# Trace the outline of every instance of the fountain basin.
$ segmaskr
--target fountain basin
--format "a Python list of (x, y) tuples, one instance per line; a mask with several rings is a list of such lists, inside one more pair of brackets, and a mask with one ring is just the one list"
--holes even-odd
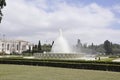
[(34, 54), (35, 58), (44, 59), (77, 59), (83, 56), (83, 54), (81, 54), (79, 53), (80, 54), (76, 53), (78, 54), (72, 53), (74, 54), (70, 53), (71, 54), (66, 53), (62, 54), (64, 53), (36, 53)]

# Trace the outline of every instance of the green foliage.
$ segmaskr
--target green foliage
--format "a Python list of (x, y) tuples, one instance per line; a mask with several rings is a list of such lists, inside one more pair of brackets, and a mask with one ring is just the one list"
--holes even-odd
[(110, 58), (106, 58), (99, 61), (107, 62), (111, 62), (115, 59), (117, 58), (115, 57), (108, 57)]
[(106, 40), (104, 43), (104, 47), (106, 55), (111, 55), (113, 53), (112, 50), (112, 43), (109, 42), (111, 41)]
[(33, 51), (31, 52), (36, 53), (42, 53), (43, 52), (42, 49), (41, 43), (39, 39), (38, 45), (34, 45), (33, 47)]
[(40, 41), (39, 39), (38, 45), (34, 45), (33, 48), (32, 54), (33, 53), (41, 53), (45, 51), (46, 52), (50, 52), (51, 50), (52, 45), (48, 44), (43, 44), (42, 46)]
[(33, 55), (33, 52), (34, 48), (33, 46), (33, 50), (31, 50), (31, 46), (29, 46), (29, 49), (25, 51), (22, 52), (22, 55), (25, 56), (29, 56)]
[(43, 52), (42, 49), (40, 39), (38, 43), (38, 49), (37, 47), (38, 51), (36, 52)]
[[(95, 45), (93, 43), (87, 47), (87, 48), (95, 50), (95, 51), (103, 54), (106, 53), (106, 55), (120, 55), (120, 44), (112, 43), (109, 41), (107, 40), (103, 43), (105, 44)], [(106, 43), (106, 41), (107, 41), (107, 42)]]
[(116, 48), (118, 49), (113, 49), (114, 56), (115, 55), (120, 55), (120, 48)]
[(42, 45), (42, 50), (46, 52), (50, 52), (52, 47), (53, 46), (49, 44), (46, 44)]
[(2, 17), (3, 15), (1, 10), (5, 5), (6, 7), (6, 1), (4, 0), (0, 0), (0, 22), (1, 24)]
[(41, 66), (45, 66), (58, 67), (69, 68), (82, 69), (86, 69), (99, 70), (103, 70), (107, 71), (105, 70), (110, 71), (120, 71), (119, 67), (120, 69), (120, 63), (118, 62), (101, 61), (87, 61), (73, 60), (53, 60), (45, 59), (47, 60), (43, 59), (29, 59), (15, 58), (0, 58), (0, 63), (5, 64), (12, 64), (27, 65), (32, 65), (36, 66), (34, 65)]
[(5, 0), (0, 0), (0, 8), (4, 8), (2, 7), (6, 6), (6, 4)]
[(38, 48), (37, 45), (34, 45), (33, 48), (32, 53), (34, 53), (38, 52)]
[(88, 48), (96, 52), (103, 54), (105, 53), (105, 51), (103, 47), (103, 44), (98, 45), (94, 45), (92, 42), (92, 44), (88, 46)]

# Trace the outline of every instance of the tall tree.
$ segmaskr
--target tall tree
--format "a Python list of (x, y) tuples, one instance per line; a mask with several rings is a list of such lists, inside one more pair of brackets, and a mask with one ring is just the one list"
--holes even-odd
[(39, 39), (38, 46), (38, 52), (42, 52), (42, 49), (40, 40)]
[(77, 41), (77, 45), (75, 45), (79, 48), (83, 47), (82, 46), (82, 44), (79, 38)]
[(1, 24), (2, 17), (3, 15), (1, 9), (3, 9), (4, 6), (6, 6), (6, 1), (4, 0), (0, 0), (0, 22)]
[(110, 41), (106, 40), (104, 43), (104, 47), (106, 55), (108, 55), (112, 54), (112, 43), (111, 45)]
[(32, 53), (34, 53), (38, 52), (38, 46), (36, 45), (34, 45), (32, 51)]
[(29, 48), (28, 52), (31, 53), (31, 46), (29, 46)]

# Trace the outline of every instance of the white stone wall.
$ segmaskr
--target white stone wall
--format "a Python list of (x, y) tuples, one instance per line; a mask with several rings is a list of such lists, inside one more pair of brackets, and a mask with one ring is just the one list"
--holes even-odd
[(28, 50), (30, 45), (31, 51), (32, 49), (32, 44), (26, 41), (18, 40), (0, 40), (0, 53), (5, 52), (6, 54), (15, 53), (21, 54), (22, 52)]

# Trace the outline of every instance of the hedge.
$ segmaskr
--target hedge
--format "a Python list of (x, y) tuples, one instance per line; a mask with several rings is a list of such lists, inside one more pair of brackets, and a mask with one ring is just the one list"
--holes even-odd
[(18, 58), (12, 57), (14, 58), (0, 58), (0, 60), (15, 60), (28, 61), (39, 61), (52, 62), (61, 62), (74, 63), (88, 63), (95, 64), (93, 63), (100, 64), (107, 64), (120, 65), (120, 62), (116, 62), (104, 61), (92, 61), (78, 60), (68, 60), (54, 59), (28, 59), (22, 58)]
[(22, 65), (26, 65), (41, 66), (45, 66), (56, 67), (67, 68), (82, 69), (98, 70), (109, 71), (115, 71), (120, 72), (120, 63), (118, 62), (104, 62), (100, 61), (102, 62), (98, 61), (84, 61), (76, 60), (78, 61), (72, 60), (47, 60), (33, 59), (22, 59), (8, 58), (0, 58), (0, 64), (13, 64)]

